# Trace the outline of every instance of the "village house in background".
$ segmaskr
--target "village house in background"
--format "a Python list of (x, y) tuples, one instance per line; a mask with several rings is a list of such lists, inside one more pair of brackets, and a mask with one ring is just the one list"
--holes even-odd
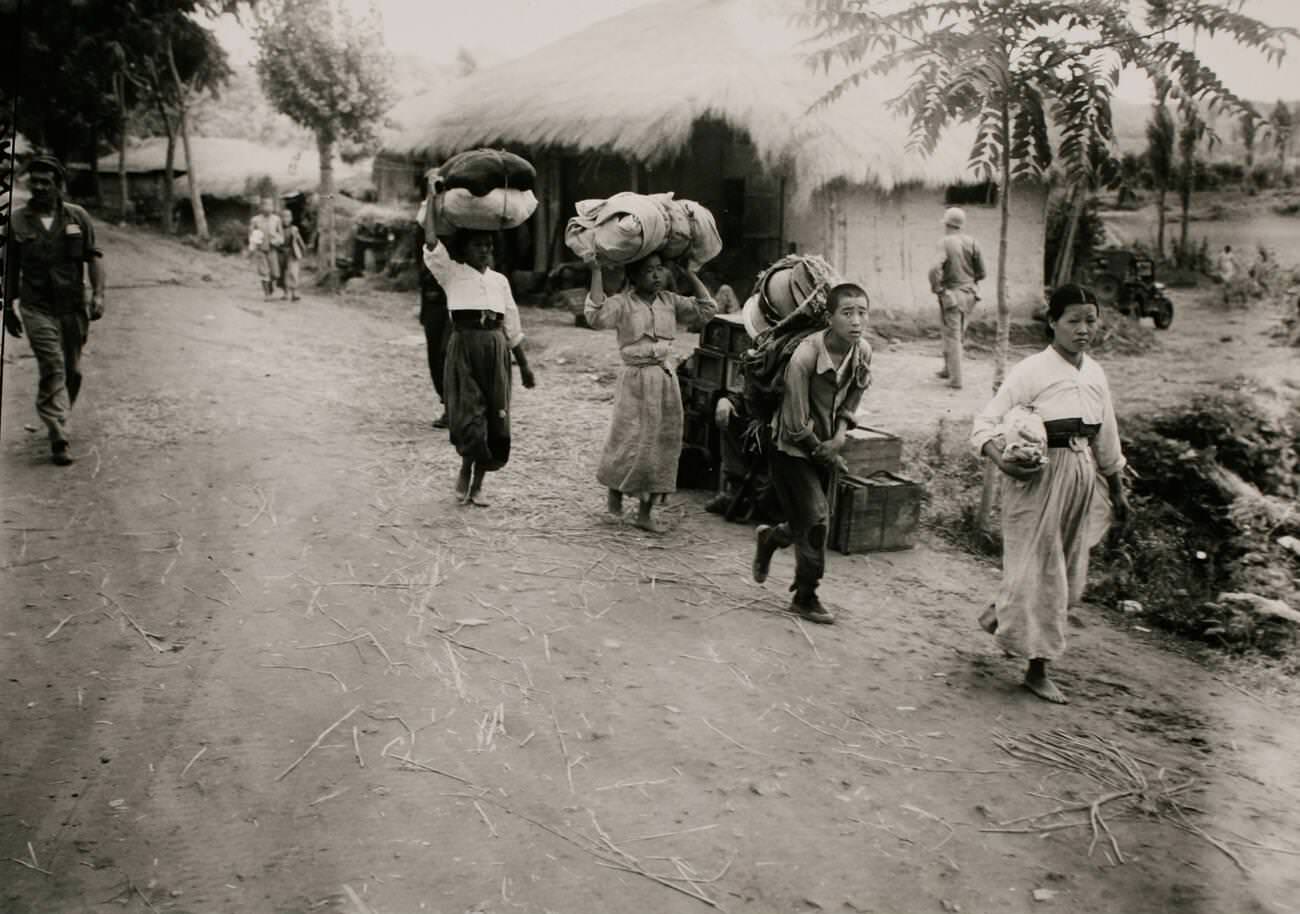
[[(281, 198), (314, 194), (319, 184), (319, 161), (315, 146), (271, 146), (244, 139), (195, 136), (191, 141), (206, 215), (214, 237), (224, 224), (238, 224), (242, 231), (257, 208), (259, 195), (268, 190)], [(156, 136), (127, 147), (128, 189), (135, 221), (156, 221), (161, 214), (167, 139)], [(340, 192), (359, 199), (372, 194), (369, 160), (352, 164), (336, 163), (336, 179)], [(116, 213), (119, 207), (118, 154), (114, 152), (98, 159), (99, 191), (106, 213)], [(178, 145), (175, 158), (173, 204), (178, 216), (177, 227), (182, 233), (193, 230), (183, 156)], [(72, 166), (75, 193), (82, 197), (92, 192), (88, 166)]]
[[(936, 311), (926, 275), (937, 256), (935, 240), (946, 205), (961, 205), (968, 213), (968, 230), (989, 252), (998, 249), (998, 187), (975, 183), (967, 164), (974, 128), (954, 130), (929, 157), (908, 148), (908, 122), (887, 107), (904, 86), (898, 77), (858, 86), (824, 109), (808, 110), (832, 83), (826, 75), (809, 70), (791, 14), (799, 7), (781, 0), (660, 0), (603, 21), (512, 61), (483, 69), (443, 93), (427, 95), (422, 115), (408, 109), (375, 162), (375, 183), (383, 200), (415, 199), (424, 170), (458, 151), (482, 145), (500, 146), (527, 156), (537, 167), (539, 208), (530, 222), (505, 241), (505, 264), (518, 286), (527, 286), (570, 257), (561, 240), (576, 201), (631, 190), (648, 193), (672, 190), (713, 210), (726, 247), (713, 266), (743, 297), (760, 269), (788, 251), (824, 254), (841, 273), (867, 288), (878, 311), (930, 319)], [(1042, 299), (1046, 186), (1033, 184), (1014, 188), (1010, 233), (1009, 292), (1013, 313), (1027, 318)]]

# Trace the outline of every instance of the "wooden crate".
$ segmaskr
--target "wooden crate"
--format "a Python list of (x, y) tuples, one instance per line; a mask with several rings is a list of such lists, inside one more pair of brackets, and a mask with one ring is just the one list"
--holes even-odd
[(845, 460), (850, 476), (866, 477), (878, 472), (896, 473), (901, 471), (903, 442), (900, 438), (884, 430), (867, 426), (861, 426), (848, 432), (841, 454)]
[(844, 554), (907, 549), (913, 546), (919, 522), (924, 487), (892, 472), (879, 472), (870, 477), (843, 475), (839, 477), (834, 503), (831, 527), (831, 545)]
[(723, 386), (725, 390), (732, 393), (743, 394), (744, 390), (744, 375), (743, 366), (738, 359), (729, 358), (725, 364), (724, 373), (724, 382)]
[(700, 335), (700, 347), (730, 357), (737, 357), (742, 354), (750, 347), (751, 343), (740, 313), (715, 316), (706, 323)]
[(721, 390), (719, 385), (709, 382), (679, 376), (684, 412), (689, 416), (697, 413), (706, 414), (709, 421), (713, 421), (714, 413)]
[(726, 381), (727, 358), (722, 354), (706, 349), (697, 349), (692, 356), (695, 380), (713, 385), (717, 388), (721, 388)]

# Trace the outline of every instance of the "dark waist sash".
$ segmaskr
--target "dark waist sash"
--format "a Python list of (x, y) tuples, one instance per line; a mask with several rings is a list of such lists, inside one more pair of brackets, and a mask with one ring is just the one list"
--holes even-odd
[(1044, 425), (1047, 432), (1047, 443), (1049, 448), (1070, 448), (1073, 439), (1080, 439), (1091, 440), (1097, 435), (1100, 429), (1100, 424), (1094, 424), (1084, 423), (1080, 418), (1070, 418), (1045, 421)]
[(488, 310), (468, 309), (459, 309), (449, 311), (455, 329), (496, 329), (504, 322), (504, 315), (498, 312)]

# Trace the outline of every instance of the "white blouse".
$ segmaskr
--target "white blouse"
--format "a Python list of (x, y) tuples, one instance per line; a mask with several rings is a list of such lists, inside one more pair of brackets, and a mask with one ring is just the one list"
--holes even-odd
[(524, 338), (519, 313), (511, 291), (508, 279), (500, 273), (490, 269), (481, 272), (467, 265), (453, 260), (444, 245), (438, 240), (433, 247), (425, 246), (423, 253), (424, 263), (446, 294), (448, 310), (479, 310), (495, 312), (504, 315), (504, 330), (509, 346), (514, 349)]
[(1092, 447), (1099, 470), (1105, 475), (1113, 475), (1125, 467), (1113, 405), (1104, 371), (1096, 361), (1085, 354), (1078, 369), (1049, 345), (1045, 350), (1023, 360), (1012, 368), (995, 396), (975, 418), (970, 439), (978, 454), (985, 444), (996, 437), (996, 429), (1007, 412), (1018, 405), (1030, 408), (1046, 422), (1061, 419), (1077, 418), (1088, 424), (1101, 425)]

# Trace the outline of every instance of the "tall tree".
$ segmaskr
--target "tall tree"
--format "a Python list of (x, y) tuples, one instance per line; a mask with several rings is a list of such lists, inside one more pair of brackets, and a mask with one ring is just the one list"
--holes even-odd
[(337, 144), (344, 142), (360, 144), (372, 142), (391, 101), (387, 61), (379, 18), (373, 5), (366, 16), (354, 17), (342, 0), (265, 0), (259, 7), (256, 39), (259, 49), (257, 69), (263, 90), (278, 110), (315, 133), (320, 160), (320, 226), (328, 243), (322, 244), (318, 254), (322, 272), (332, 272), (335, 262), (333, 162)]
[(1190, 206), (1198, 165), (1197, 151), (1206, 131), (1206, 123), (1194, 101), (1185, 100), (1180, 112), (1181, 122), (1178, 129), (1180, 229), (1176, 253), (1177, 259), (1185, 265), (1189, 256)]
[(1176, 126), (1163, 95), (1161, 95), (1146, 126), (1147, 145), (1146, 157), (1156, 195), (1157, 213), (1157, 229), (1156, 248), (1158, 257), (1163, 258), (1165, 254), (1165, 235), (1167, 216), (1166, 197), (1174, 175), (1174, 154), (1176, 139)]
[(1294, 129), (1294, 121), (1291, 110), (1280, 98), (1276, 103), (1270, 118), (1279, 168), (1282, 174), (1286, 173)]
[(1238, 126), (1238, 133), (1243, 145), (1245, 156), (1245, 180), (1248, 184), (1255, 162), (1255, 151), (1259, 135), (1260, 117), (1253, 104), (1248, 104), (1246, 113), (1241, 115)]
[[(810, 63), (827, 71), (837, 64), (849, 69), (818, 102), (829, 105), (858, 84), (902, 69), (910, 81), (893, 105), (910, 120), (912, 147), (925, 154), (932, 152), (944, 132), (956, 122), (975, 122), (978, 128), (969, 161), (973, 172), (1000, 185), (1000, 225), (997, 264), (997, 343), (994, 386), (999, 387), (1005, 375), (1009, 347), (1008, 236), (1013, 179), (1040, 176), (1056, 155), (1073, 184), (1091, 182), (1098, 152), (1112, 145), (1111, 99), (1124, 65), (1135, 66), (1152, 78), (1169, 78), (1194, 87), (1195, 95), (1238, 110), (1242, 104), (1194, 54), (1172, 37), (1187, 29), (1218, 32), (1279, 62), (1294, 30), (1277, 29), (1208, 0), (1141, 0), (1146, 14), (1145, 31), (1131, 20), (1128, 0), (925, 0), (883, 6), (876, 0), (806, 0), (805, 22), (818, 28)], [(980, 521), (987, 530), (993, 475), (987, 471)], [(1048, 127), (1049, 119), (1061, 132), (1054, 152)]]

